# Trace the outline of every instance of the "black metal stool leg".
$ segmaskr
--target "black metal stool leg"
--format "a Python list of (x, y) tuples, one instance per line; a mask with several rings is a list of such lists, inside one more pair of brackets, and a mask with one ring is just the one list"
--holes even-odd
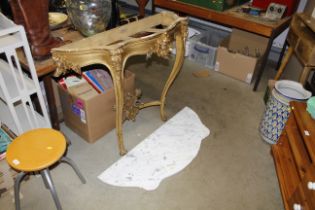
[(17, 176), (15, 180), (14, 187), (14, 192), (15, 202), (15, 206), (16, 210), (20, 210), (20, 200), (19, 196), (20, 192), (19, 193), (20, 189), (20, 184), (22, 180), (26, 174), (27, 173), (21, 172), (17, 175)]
[(83, 184), (87, 183), (86, 182), (85, 178), (83, 176), (79, 170), (77, 166), (74, 161), (67, 157), (63, 156), (60, 160), (60, 161), (68, 163), (74, 170), (80, 179)]
[(58, 210), (62, 210), (62, 208), (60, 202), (58, 198), (57, 193), (54, 186), (53, 182), (50, 175), (49, 169), (45, 169), (40, 172), (42, 176), (42, 177), (47, 184), (50, 190), (56, 206)]

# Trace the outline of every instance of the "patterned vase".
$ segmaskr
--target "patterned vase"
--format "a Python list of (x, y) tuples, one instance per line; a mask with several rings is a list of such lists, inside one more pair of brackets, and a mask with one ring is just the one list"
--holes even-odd
[(266, 106), (265, 112), (262, 120), (260, 124), (260, 133), (263, 139), (268, 142), (268, 143), (273, 144), (277, 143), (278, 140), (290, 113), (289, 100), (283, 97), (274, 89), (273, 89)]
[(311, 93), (305, 90), (302, 85), (293, 81), (284, 80), (276, 82), (275, 88), (272, 91), (267, 103), (263, 117), (260, 123), (260, 127), (259, 128), (262, 139), (271, 144), (276, 144), (280, 136), (288, 118), (290, 113), (290, 107), (289, 102), (295, 100), (300, 101), (304, 101), (311, 97)]

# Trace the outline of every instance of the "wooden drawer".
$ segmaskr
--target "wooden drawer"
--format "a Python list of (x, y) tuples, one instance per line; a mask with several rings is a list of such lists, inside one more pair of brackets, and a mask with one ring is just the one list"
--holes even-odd
[(283, 198), (284, 202), (286, 202), (291, 196), (297, 187), (301, 180), (296, 166), (292, 151), (291, 151), (289, 143), (286, 135), (282, 134), (280, 137), (279, 142), (275, 145), (272, 146), (272, 152), (275, 163), (277, 175), (278, 177), (280, 188)]
[[(315, 209), (315, 166), (313, 165), (309, 167), (306, 174), (305, 173), (305, 177), (302, 179), (301, 186), (305, 196), (305, 198), (308, 204), (311, 208), (311, 209)], [(310, 186), (311, 185), (313, 186)]]
[(314, 210), (312, 209), (311, 209), (306, 199), (302, 188), (301, 185), (299, 185), (294, 192), (288, 201), (288, 209), (291, 210)]
[(298, 127), (297, 126), (295, 118), (293, 114), (291, 114), (286, 124), (285, 129), (286, 133), (289, 143), (291, 151), (292, 151), (294, 160), (297, 167), (300, 178), (304, 177), (305, 174), (307, 169), (310, 165), (311, 164), (311, 160), (308, 154), (308, 152), (304, 143), (303, 138)]
[(310, 34), (303, 33), (303, 35), (299, 40), (295, 49), (296, 53), (296, 55), (299, 59), (304, 65), (305, 66), (315, 66), (315, 43), (314, 39), (315, 38), (309, 37), (313, 35), (314, 37), (314, 33)]
[(308, 156), (310, 157), (312, 164), (315, 164), (315, 120), (311, 118), (310, 114), (306, 111), (306, 104), (304, 103), (292, 102), (290, 106), (294, 107), (293, 110), (294, 117), (300, 132), (302, 138), (306, 148)]
[(301, 16), (302, 15), (294, 15), (291, 22), (290, 30), (288, 34), (287, 39), (288, 42), (295, 51), (297, 53), (295, 53), (297, 57), (303, 64), (303, 66), (314, 66), (315, 64), (315, 44), (314, 33)]

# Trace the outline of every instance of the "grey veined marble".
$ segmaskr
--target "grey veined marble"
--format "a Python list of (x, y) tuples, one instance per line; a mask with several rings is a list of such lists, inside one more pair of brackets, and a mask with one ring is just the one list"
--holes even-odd
[(210, 134), (210, 130), (202, 124), (199, 117), (194, 111), (187, 107), (185, 107), (173, 117), (140, 143), (133, 149), (97, 177), (104, 182), (111, 185), (125, 187), (138, 187), (147, 190), (153, 190), (157, 188), (162, 180), (165, 178), (175, 174), (183, 169), (195, 158), (198, 153), (202, 140)]

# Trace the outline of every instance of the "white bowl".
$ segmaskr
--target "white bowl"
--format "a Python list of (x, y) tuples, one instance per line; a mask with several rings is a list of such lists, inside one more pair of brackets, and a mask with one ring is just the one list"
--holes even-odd
[(284, 96), (289, 98), (293, 100), (306, 100), (312, 96), (312, 93), (309, 91), (305, 90), (303, 86), (299, 83), (294, 81), (286, 80), (280, 80), (275, 83), (275, 88), (278, 92)]

